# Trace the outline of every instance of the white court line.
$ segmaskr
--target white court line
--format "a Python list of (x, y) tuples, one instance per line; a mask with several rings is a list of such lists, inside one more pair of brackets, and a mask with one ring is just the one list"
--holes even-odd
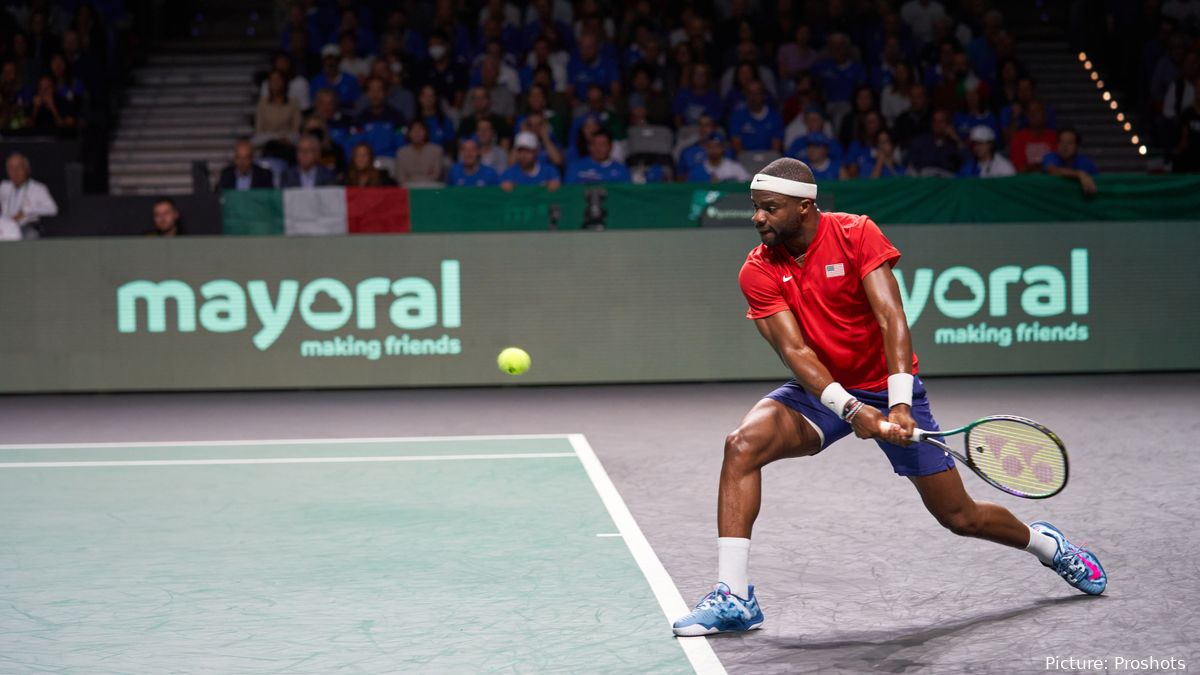
[[(568, 438), (618, 529), (647, 580), (669, 622), (691, 610), (686, 604), (674, 583), (642, 532), (587, 440), (583, 434), (571, 434)], [(698, 675), (722, 675), (726, 672), (706, 638), (700, 637), (676, 638)]]
[(115, 467), (155, 467), (178, 466), (241, 465), (358, 463), (379, 462), (437, 461), (535, 459), (576, 457), (575, 453), (508, 453), (486, 454), (334, 457), (251, 458), (148, 460), (77, 461), (43, 462), (0, 462), (0, 469)]
[(0, 450), (33, 449), (108, 448), (175, 447), (237, 446), (284, 445), (306, 445), (332, 443), (344, 443), (437, 442), (504, 440), (567, 439), (569, 434), (496, 434), (486, 435), (416, 436), (344, 438), (314, 438), (234, 440), (137, 442), (105, 442), (0, 444)]

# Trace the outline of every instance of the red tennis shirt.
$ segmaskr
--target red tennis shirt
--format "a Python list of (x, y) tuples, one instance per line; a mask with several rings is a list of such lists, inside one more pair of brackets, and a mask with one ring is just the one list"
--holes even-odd
[[(760, 319), (790, 309), (798, 322), (806, 342), (836, 381), (848, 389), (886, 390), (888, 371), (882, 333), (863, 288), (862, 278), (884, 264), (894, 265), (900, 258), (899, 252), (868, 217), (842, 213), (822, 213), (815, 239), (808, 248), (802, 265), (798, 265), (784, 247), (760, 245), (750, 252), (739, 274), (739, 285), (749, 304), (748, 319)], [(918, 361), (914, 352), (911, 372), (916, 374)]]

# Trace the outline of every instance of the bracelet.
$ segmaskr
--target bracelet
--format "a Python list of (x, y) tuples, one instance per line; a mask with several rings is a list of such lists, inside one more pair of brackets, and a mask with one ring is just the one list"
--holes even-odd
[(820, 401), (836, 415), (841, 419), (845, 419), (845, 414), (849, 403), (855, 398), (848, 392), (837, 382), (832, 382), (822, 392), (820, 396)]
[(902, 403), (911, 406), (914, 378), (912, 374), (908, 373), (896, 373), (888, 376), (888, 403), (890, 408)]
[(862, 402), (854, 399), (849, 410), (845, 415), (843, 419), (847, 422), (852, 422), (853, 418), (863, 409), (865, 404)]

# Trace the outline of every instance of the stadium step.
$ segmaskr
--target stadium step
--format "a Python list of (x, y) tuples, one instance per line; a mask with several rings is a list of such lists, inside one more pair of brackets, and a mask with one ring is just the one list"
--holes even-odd
[[(1033, 41), (1018, 35), (1018, 56), (1034, 76), (1040, 98), (1055, 110), (1058, 128), (1069, 126), (1079, 128), (1084, 140), (1081, 152), (1093, 158), (1102, 173), (1128, 171), (1146, 171), (1146, 160), (1138, 152), (1138, 147), (1131, 142), (1131, 135), (1117, 122), (1110, 103), (1102, 98), (1103, 91), (1099, 89), (1079, 60), (1077, 53), (1072, 53), (1064, 40)], [(1119, 91), (1114, 98), (1120, 104)]]
[(197, 66), (217, 68), (244, 66), (257, 66), (261, 67), (265, 65), (265, 56), (259, 52), (228, 51), (209, 53), (194, 51), (183, 51), (172, 53), (159, 53), (148, 55), (146, 68)]
[(196, 153), (223, 152), (228, 153), (232, 151), (234, 135), (230, 134), (226, 136), (211, 136), (207, 135), (194, 137), (182, 136), (171, 138), (132, 138), (118, 135), (112, 144), (111, 153), (132, 153), (144, 151), (152, 151), (165, 150)]
[(246, 104), (252, 110), (256, 92), (252, 86), (246, 86), (237, 90), (205, 88), (190, 88), (184, 87), (176, 89), (150, 88), (145, 89), (133, 88), (126, 94), (129, 105), (185, 105), (206, 106), (211, 104), (222, 105), (231, 105)]
[(160, 139), (172, 141), (187, 137), (218, 139), (218, 138), (229, 139), (253, 135), (253, 127), (240, 120), (225, 120), (209, 125), (199, 125), (185, 124), (150, 126), (131, 124), (127, 125), (123, 123), (116, 131), (115, 142), (126, 141)]
[(134, 70), (109, 155), (111, 190), (117, 194), (185, 193), (192, 191), (192, 163), (198, 161), (206, 162), (214, 173), (230, 160), (234, 138), (251, 134), (258, 89), (256, 76), (268, 67), (268, 54), (279, 47), (276, 35), (277, 3), (273, 0), (206, 0), (186, 8), (189, 37), (156, 42), (144, 65)]
[(229, 85), (244, 86), (253, 82), (252, 78), (248, 81), (246, 67), (241, 65), (229, 67), (213, 68), (198, 67), (139, 69), (133, 72), (133, 80), (137, 85), (156, 87)]
[(201, 110), (192, 105), (172, 106), (127, 106), (122, 112), (122, 121), (128, 120), (140, 125), (163, 125), (167, 126), (184, 125), (212, 125), (224, 120), (240, 120), (244, 121), (253, 116), (253, 108), (242, 104), (204, 106)]

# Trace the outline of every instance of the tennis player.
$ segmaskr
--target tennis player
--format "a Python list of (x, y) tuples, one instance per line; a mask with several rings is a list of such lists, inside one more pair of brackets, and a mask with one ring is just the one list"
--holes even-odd
[(809, 166), (797, 160), (785, 157), (771, 163), (752, 179), (753, 222), (763, 242), (749, 253), (738, 280), (750, 307), (747, 315), (795, 376), (761, 400), (726, 439), (718, 500), (718, 584), (672, 629), (682, 637), (760, 628), (764, 618), (747, 575), (751, 532), (761, 504), (761, 468), (779, 459), (814, 455), (853, 431), (859, 438), (874, 439), (899, 475), (908, 477), (937, 521), (956, 535), (980, 538), (1028, 551), (1083, 593), (1100, 594), (1106, 587), (1105, 573), (1094, 553), (1070, 543), (1059, 529), (1041, 520), (1027, 526), (1001, 505), (973, 500), (966, 492), (951, 456), (928, 443), (909, 443), (914, 427), (938, 431), (918, 370), (898, 286), (890, 270), (901, 255), (868, 216), (820, 212), (815, 203), (818, 189)]

